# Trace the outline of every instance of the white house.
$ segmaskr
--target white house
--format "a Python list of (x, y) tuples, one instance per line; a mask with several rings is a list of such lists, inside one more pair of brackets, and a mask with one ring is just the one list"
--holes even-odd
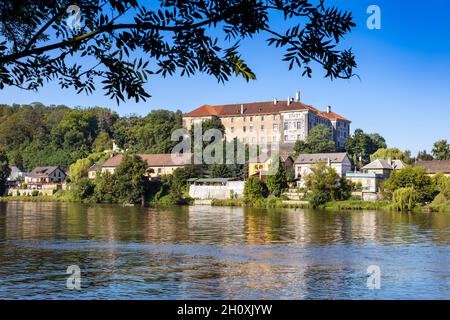
[(295, 169), (295, 176), (299, 181), (298, 185), (303, 188), (304, 184), (304, 177), (312, 173), (312, 168), (320, 163), (324, 163), (336, 170), (336, 171), (340, 177), (344, 177), (347, 173), (351, 171), (351, 163), (350, 159), (346, 153), (322, 153), (318, 154), (300, 154), (295, 161), (294, 165)]
[(50, 166), (48, 167), (37, 167), (31, 172), (25, 176), (25, 182), (30, 185), (38, 185), (52, 183), (59, 183), (63, 182), (66, 176), (65, 172), (56, 166)]

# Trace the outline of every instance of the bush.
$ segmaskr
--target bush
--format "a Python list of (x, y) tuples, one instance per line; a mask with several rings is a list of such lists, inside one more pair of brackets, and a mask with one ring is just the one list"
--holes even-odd
[(416, 207), (417, 203), (418, 194), (416, 190), (411, 187), (407, 187), (409, 188), (401, 188), (394, 191), (392, 203), (393, 201), (393, 208), (398, 211), (411, 211)]
[(258, 178), (254, 177), (250, 177), (245, 184), (244, 189), (244, 197), (246, 201), (247, 202), (251, 202), (249, 203), (265, 198), (268, 194), (268, 192), (267, 187), (264, 182), (260, 181)]
[(94, 194), (95, 190), (95, 186), (94, 184), (90, 179), (86, 178), (81, 178), (76, 183), (72, 185), (71, 192), (75, 200), (81, 201), (90, 200)]
[(430, 177), (426, 175), (425, 168), (408, 166), (400, 170), (393, 172), (389, 178), (382, 186), (383, 194), (386, 199), (393, 199), (393, 195), (396, 190), (403, 188), (413, 188), (416, 192), (417, 199), (415, 200), (419, 203), (428, 203), (432, 201), (439, 192), (436, 185)]
[(34, 190), (31, 192), (31, 196), (36, 197), (39, 195), (39, 191), (38, 190)]
[(323, 191), (316, 191), (309, 194), (308, 194), (307, 198), (311, 206), (311, 207), (315, 209), (325, 205), (327, 202), (331, 200), (330, 194), (327, 193)]

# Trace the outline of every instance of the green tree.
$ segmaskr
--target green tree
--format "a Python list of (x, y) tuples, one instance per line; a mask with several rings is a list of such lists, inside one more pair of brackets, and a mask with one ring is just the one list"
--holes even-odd
[[(288, 187), (286, 172), (283, 162), (280, 159), (278, 162), (278, 169), (275, 173), (268, 176), (266, 181), (267, 187), (270, 193), (279, 198)], [(274, 168), (271, 169), (274, 170)]]
[(244, 189), (244, 196), (245, 200), (249, 203), (253, 203), (266, 197), (267, 197), (268, 193), (267, 187), (265, 183), (255, 177), (251, 177), (245, 182)]
[(406, 166), (405, 168), (393, 172), (389, 178), (383, 183), (382, 187), (384, 196), (388, 199), (392, 199), (395, 191), (402, 188), (413, 188), (418, 193), (416, 198), (418, 203), (427, 203), (433, 201), (434, 198), (439, 192), (433, 182), (432, 178), (427, 175), (424, 167), (418, 167)]
[(101, 203), (112, 203), (116, 201), (115, 193), (115, 176), (107, 171), (103, 173), (96, 176), (94, 184), (95, 186), (94, 194), (95, 196), (95, 201)]
[(93, 151), (96, 152), (101, 152), (109, 150), (113, 150), (112, 149), (113, 144), (111, 139), (109, 136), (109, 134), (104, 131), (101, 131), (96, 138), (93, 143)]
[(327, 153), (336, 152), (336, 147), (335, 143), (332, 139), (332, 134), (329, 128), (328, 128), (323, 125), (317, 125), (311, 130), (308, 136), (305, 141), (298, 140), (295, 144), (294, 149), (294, 153), (297, 155), (304, 153), (308, 154), (315, 153)]
[(114, 173), (114, 193), (117, 200), (122, 203), (133, 204), (143, 203), (145, 200), (145, 195), (148, 187), (149, 181), (148, 177), (145, 176), (147, 171), (147, 163), (138, 156), (134, 155), (125, 154), (120, 165), (116, 169)]
[(370, 134), (364, 133), (364, 131), (360, 129), (355, 129), (354, 134), (349, 137), (346, 142), (345, 149), (353, 163), (358, 169), (370, 162), (370, 156), (374, 153), (379, 149), (387, 147), (385, 139), (378, 134)]
[(418, 152), (418, 154), (416, 158), (419, 161), (428, 161), (433, 160), (433, 156), (429, 154), (428, 153), (425, 149), (424, 151), (422, 151)]
[[(150, 96), (144, 87), (150, 75), (170, 76), (174, 74), (190, 76), (196, 73), (205, 73), (224, 83), (233, 75), (249, 80), (255, 79), (255, 75), (243, 59), (239, 51), (240, 42), (260, 34), (265, 35), (269, 46), (285, 49), (284, 58), (290, 69), (297, 67), (303, 75), (311, 76), (313, 63), (323, 67), (326, 77), (350, 79), (356, 64), (352, 51), (343, 48), (342, 41), (355, 25), (351, 13), (310, 0), (264, 1), (161, 1), (156, 5), (136, 0), (108, 0), (103, 3), (89, 0), (65, 1), (45, 1), (25, 0), (3, 2), (0, 8), (0, 33), (4, 41), (0, 47), (0, 90), (8, 85), (36, 91), (48, 81), (57, 80), (62, 89), (71, 88), (79, 92), (93, 93), (100, 83), (106, 95), (118, 102), (127, 99), (144, 100)], [(72, 3), (82, 9), (82, 24), (75, 23), (75, 14), (67, 20), (66, 11)], [(282, 14), (287, 22), (280, 26), (277, 15)], [(130, 59), (143, 52), (145, 58)]]
[(0, 150), (0, 196), (1, 196), (5, 193), (6, 185), (7, 178), (9, 177), (11, 171), (9, 165), (7, 156), (5, 151), (1, 149)]
[(71, 188), (71, 192), (75, 200), (82, 201), (87, 201), (91, 200), (93, 195), (94, 195), (95, 190), (95, 186), (93, 182), (89, 179), (84, 177), (79, 179), (76, 183), (72, 184)]
[(70, 178), (72, 182), (78, 182), (80, 179), (89, 177), (88, 176), (89, 169), (92, 165), (92, 161), (90, 159), (84, 158), (86, 159), (81, 159), (77, 160), (74, 164), (70, 165), (69, 170), (70, 174)]
[(417, 191), (412, 187), (406, 187), (404, 188), (400, 188), (394, 191), (393, 196), (392, 202), (393, 204), (393, 208), (398, 211), (411, 211), (416, 207), (417, 203)]
[(402, 151), (397, 148), (380, 148), (382, 149), (378, 149), (375, 153), (371, 155), (371, 161), (373, 161), (377, 159), (382, 159), (386, 160), (390, 158), (391, 159), (397, 159), (401, 160), (406, 163), (410, 164), (411, 162), (411, 155), (410, 151)]
[(184, 194), (188, 191), (186, 190), (187, 184), (187, 180), (195, 176), (195, 174), (192, 166), (187, 166), (187, 167), (174, 170), (173, 174), (169, 176), (169, 194), (174, 204), (181, 204), (185, 203)]
[(329, 166), (324, 163), (320, 163), (312, 168), (312, 173), (305, 176), (305, 184), (307, 189), (314, 194), (321, 196), (317, 198), (320, 198), (327, 201), (334, 200), (338, 198), (338, 191), (339, 187), (338, 183), (340, 178), (335, 169)]
[(434, 145), (432, 152), (433, 155), (436, 160), (450, 160), (450, 145), (447, 140), (438, 140)]

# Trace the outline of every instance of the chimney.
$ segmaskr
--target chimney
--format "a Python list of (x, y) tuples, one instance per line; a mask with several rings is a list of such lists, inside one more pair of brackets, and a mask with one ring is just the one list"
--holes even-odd
[(274, 105), (276, 105), (278, 101), (275, 97), (273, 101)]
[(244, 106), (245, 105), (241, 104), (240, 111), (241, 114), (245, 113), (244, 112)]
[(327, 106), (327, 113), (331, 113), (331, 106)]
[(296, 93), (295, 101), (298, 102), (300, 102), (301, 96), (301, 94), (299, 90), (297, 90)]
[(291, 101), (291, 97), (289, 96), (288, 95), (287, 102), (288, 107), (289, 106)]

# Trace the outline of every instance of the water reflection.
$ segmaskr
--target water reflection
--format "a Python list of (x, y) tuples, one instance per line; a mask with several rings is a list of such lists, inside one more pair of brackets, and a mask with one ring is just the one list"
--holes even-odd
[[(325, 212), (306, 210), (258, 210), (247, 208), (179, 207), (168, 209), (134, 208), (109, 205), (90, 206), (62, 203), (0, 203), (0, 298), (65, 298), (69, 299), (108, 298), (142, 298), (147, 299), (182, 298), (316, 299), (359, 298), (449, 298), (450, 280), (450, 214), (406, 214), (367, 211), (355, 212)], [(83, 275), (81, 292), (72, 292), (65, 288), (65, 269), (72, 264), (80, 265)], [(367, 267), (373, 264), (379, 265), (383, 273), (383, 291), (370, 291), (365, 285)]]

